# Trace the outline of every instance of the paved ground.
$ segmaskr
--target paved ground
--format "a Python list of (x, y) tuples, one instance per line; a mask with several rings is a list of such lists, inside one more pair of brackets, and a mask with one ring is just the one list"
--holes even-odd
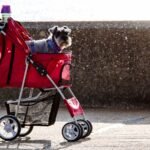
[[(138, 150), (150, 150), (150, 111), (143, 110), (137, 111), (124, 111), (114, 110), (92, 109), (85, 109), (87, 117), (93, 124), (94, 129), (91, 135), (87, 138), (77, 141), (79, 142), (69, 143), (64, 140), (61, 134), (61, 128), (66, 122), (70, 121), (70, 117), (65, 109), (60, 109), (55, 125), (48, 127), (35, 127), (32, 132), (28, 137), (20, 139), (16, 139), (15, 141), (11, 142), (5, 142), (0, 139), (0, 150), (82, 150)], [(3, 113), (4, 115), (4, 111), (1, 111), (1, 117)]]

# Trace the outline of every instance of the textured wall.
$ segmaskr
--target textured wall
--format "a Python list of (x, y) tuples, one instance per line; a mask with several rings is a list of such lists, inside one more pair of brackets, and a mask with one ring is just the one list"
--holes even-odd
[(126, 108), (134, 106), (143, 107), (150, 106), (150, 22), (73, 22), (55, 23), (57, 22), (47, 23), (40, 22), (36, 23), (23, 23), (27, 28), (31, 34), (36, 39), (42, 38), (47, 36), (47, 29), (55, 25), (67, 25), (74, 31), (72, 32), (73, 42), (72, 47), (69, 49), (73, 51), (73, 65), (72, 69), (73, 85), (73, 90), (80, 101), (80, 102), (86, 106), (99, 107), (124, 107)]

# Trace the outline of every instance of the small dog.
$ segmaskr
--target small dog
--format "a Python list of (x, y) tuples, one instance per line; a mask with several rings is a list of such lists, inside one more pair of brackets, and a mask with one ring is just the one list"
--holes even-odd
[(72, 42), (72, 38), (69, 36), (71, 32), (71, 29), (66, 26), (61, 27), (55, 26), (53, 27), (48, 30), (50, 34), (50, 35), (47, 39), (35, 40), (26, 41), (26, 43), (30, 49), (32, 53), (61, 53), (62, 51), (63, 50), (68, 47), (71, 46)]

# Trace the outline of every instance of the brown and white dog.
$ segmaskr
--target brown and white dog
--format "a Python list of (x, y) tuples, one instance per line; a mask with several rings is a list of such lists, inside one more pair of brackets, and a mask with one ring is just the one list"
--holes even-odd
[(71, 46), (72, 42), (72, 38), (70, 37), (71, 29), (66, 26), (61, 27), (55, 26), (54, 27), (49, 29), (48, 32), (49, 30), (50, 35), (47, 39), (35, 40), (26, 41), (26, 43), (30, 49), (32, 53), (61, 53), (63, 49), (67, 48), (67, 47)]

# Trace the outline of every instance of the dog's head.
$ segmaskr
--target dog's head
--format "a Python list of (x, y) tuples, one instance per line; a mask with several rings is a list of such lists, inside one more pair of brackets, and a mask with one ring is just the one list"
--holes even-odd
[(70, 46), (71, 46), (72, 42), (72, 38), (70, 37), (71, 29), (66, 26), (61, 27), (55, 26), (51, 28), (50, 27), (49, 32), (50, 32), (52, 37), (55, 41), (56, 43), (60, 48), (62, 50)]

